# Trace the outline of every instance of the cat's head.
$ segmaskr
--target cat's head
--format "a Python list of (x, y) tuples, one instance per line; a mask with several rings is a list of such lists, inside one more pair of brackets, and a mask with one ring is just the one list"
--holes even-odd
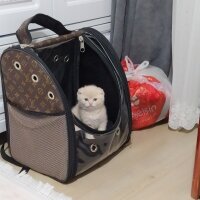
[(95, 110), (93, 109), (100, 108), (103, 104), (104, 106), (104, 97), (105, 95), (103, 89), (94, 85), (89, 85), (79, 88), (78, 92), (77, 93), (77, 97), (79, 106), (84, 109)]

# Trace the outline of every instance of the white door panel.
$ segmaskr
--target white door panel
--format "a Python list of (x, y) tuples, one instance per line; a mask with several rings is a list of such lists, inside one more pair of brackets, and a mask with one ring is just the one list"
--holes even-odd
[[(51, 12), (53, 11), (52, 6), (52, 1), (50, 0), (0, 0), (0, 36), (15, 33), (23, 21), (37, 13), (42, 13), (50, 15), (54, 14)], [(30, 29), (36, 28), (38, 26), (31, 26)]]
[[(4, 108), (3, 97), (1, 97), (0, 102), (0, 117), (3, 112), (4, 114)], [(1, 121), (1, 117), (0, 119)], [(4, 119), (4, 116), (3, 117)]]
[[(6, 127), (4, 114), (1, 114), (0, 117), (0, 135), (1, 133), (2, 132), (6, 131)], [(2, 118), (2, 119), (1, 120), (1, 118)]]
[(0, 78), (0, 114), (1, 112), (1, 104), (2, 94), (3, 96), (2, 92), (1, 79), (1, 75)]
[(53, 0), (53, 16), (64, 23), (64, 24), (68, 24), (80, 22), (104, 17), (112, 15), (111, 14), (111, 0)]

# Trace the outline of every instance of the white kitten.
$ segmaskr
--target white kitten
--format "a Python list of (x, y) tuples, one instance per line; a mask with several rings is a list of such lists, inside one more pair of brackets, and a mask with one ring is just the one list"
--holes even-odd
[(104, 97), (105, 95), (103, 89), (94, 85), (88, 85), (78, 89), (77, 98), (78, 102), (72, 109), (73, 114), (81, 121), (85, 124), (92, 128), (97, 130), (102, 131), (106, 130), (107, 122), (107, 113), (106, 108), (104, 104)]

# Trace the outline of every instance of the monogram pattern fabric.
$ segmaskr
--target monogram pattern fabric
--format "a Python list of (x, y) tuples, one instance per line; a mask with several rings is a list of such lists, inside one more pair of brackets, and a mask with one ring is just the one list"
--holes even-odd
[(30, 23), (32, 19), (33, 18), (30, 18), (28, 19), (22, 23), (22, 24), (18, 30), (17, 30), (16, 34), (20, 43), (23, 44), (27, 44), (31, 43), (32, 39), (29, 31), (28, 30), (28, 26)]
[(48, 72), (45, 70), (44, 66), (29, 54), (20, 50), (13, 50), (13, 49), (5, 52), (2, 56), (1, 64), (6, 94), (7, 99), (13, 104), (20, 108), (24, 110), (52, 114), (64, 112), (64, 105), (55, 82), (50, 76)]
[(83, 34), (83, 31), (79, 30), (80, 31), (74, 31), (69, 34), (63, 35), (58, 37), (52, 38), (38, 42), (34, 42), (30, 44), (30, 47), (35, 48), (41, 48), (49, 46), (56, 44), (57, 44), (71, 40), (80, 36)]

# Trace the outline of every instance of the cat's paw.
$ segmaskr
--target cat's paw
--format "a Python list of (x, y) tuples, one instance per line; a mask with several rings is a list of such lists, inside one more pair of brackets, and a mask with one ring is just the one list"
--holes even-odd
[(81, 129), (77, 126), (75, 124), (75, 131), (80, 131)]
[(99, 125), (98, 131), (105, 131), (106, 130), (106, 126), (104, 125), (100, 126)]

